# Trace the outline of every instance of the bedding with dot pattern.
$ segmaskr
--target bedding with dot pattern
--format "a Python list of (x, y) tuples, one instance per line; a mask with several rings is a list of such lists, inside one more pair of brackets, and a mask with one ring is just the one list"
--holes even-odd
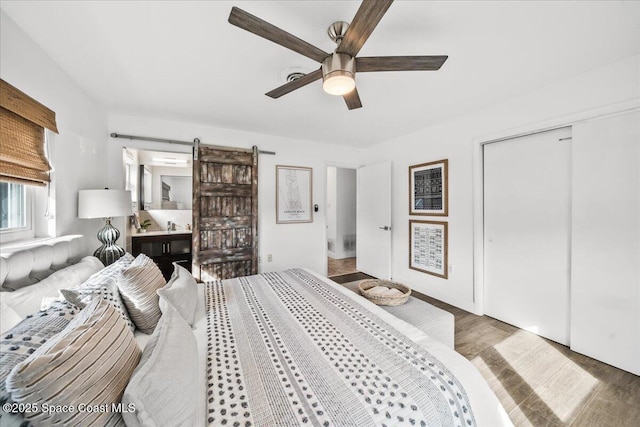
[(477, 424), (467, 393), (462, 384), (444, 363), (382, 319), (329, 284), (302, 270), (293, 270), (205, 283), (208, 337), (207, 372), (207, 418), (209, 425), (249, 426), (298, 426), (303, 425), (326, 426), (404, 425), (411, 426), (473, 426)]

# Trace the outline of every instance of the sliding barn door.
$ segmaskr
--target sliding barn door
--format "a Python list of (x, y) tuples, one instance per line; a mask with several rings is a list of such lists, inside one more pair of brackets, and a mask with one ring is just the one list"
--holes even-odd
[(257, 274), (258, 240), (257, 230), (258, 212), (258, 155), (256, 146), (251, 150), (212, 146), (200, 145), (195, 147), (196, 153), (193, 164), (193, 260), (192, 271), (195, 278), (201, 281), (230, 278)]

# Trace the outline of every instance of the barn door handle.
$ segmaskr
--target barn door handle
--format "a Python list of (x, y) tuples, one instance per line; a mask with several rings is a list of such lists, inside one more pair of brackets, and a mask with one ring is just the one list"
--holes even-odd
[(381, 226), (377, 228), (387, 231), (388, 231), (392, 228), (389, 226)]

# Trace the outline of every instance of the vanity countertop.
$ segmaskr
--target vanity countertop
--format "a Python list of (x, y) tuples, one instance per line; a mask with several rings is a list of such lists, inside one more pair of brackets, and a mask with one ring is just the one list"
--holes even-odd
[(170, 231), (162, 230), (160, 231), (149, 231), (142, 233), (136, 233), (132, 234), (132, 238), (150, 236), (174, 235), (185, 234), (192, 234), (192, 230), (174, 230)]

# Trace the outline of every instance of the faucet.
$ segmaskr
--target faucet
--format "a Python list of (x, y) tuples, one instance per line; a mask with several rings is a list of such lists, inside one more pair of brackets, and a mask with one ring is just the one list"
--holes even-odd
[(172, 221), (168, 221), (167, 224), (167, 231), (169, 232), (171, 231), (173, 227), (173, 223)]

